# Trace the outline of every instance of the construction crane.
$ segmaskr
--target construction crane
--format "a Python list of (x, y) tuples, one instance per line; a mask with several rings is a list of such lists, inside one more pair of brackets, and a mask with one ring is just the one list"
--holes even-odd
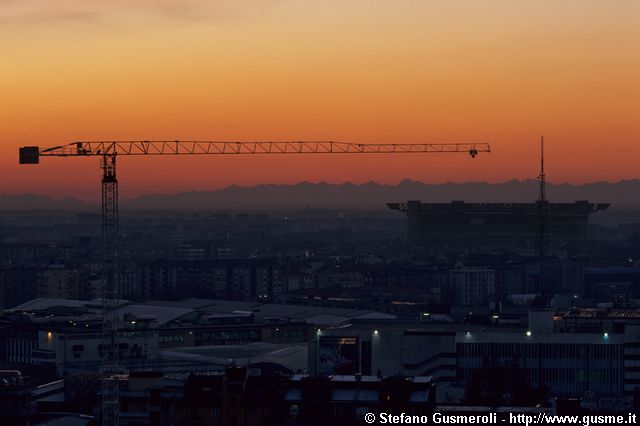
[(490, 145), (485, 143), (413, 144), (363, 144), (329, 141), (260, 142), (168, 141), (98, 141), (94, 142), (74, 142), (69, 144), (47, 148), (28, 146), (19, 149), (19, 164), (38, 164), (41, 157), (99, 157), (102, 171), (102, 195), (103, 283), (102, 295), (103, 311), (103, 357), (101, 391), (102, 406), (101, 413), (102, 425), (113, 426), (119, 424), (119, 375), (121, 374), (118, 357), (118, 308), (119, 304), (118, 265), (118, 183), (116, 171), (116, 159), (120, 156), (149, 155), (224, 155), (299, 154), (409, 154), (432, 153), (467, 153), (473, 157), (480, 153), (490, 153)]

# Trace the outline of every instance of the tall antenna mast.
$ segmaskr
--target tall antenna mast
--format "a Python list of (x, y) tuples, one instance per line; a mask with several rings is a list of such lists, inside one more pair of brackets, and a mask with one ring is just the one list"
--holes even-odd
[(537, 209), (538, 231), (537, 246), (539, 259), (542, 260), (545, 255), (546, 237), (548, 222), (548, 202), (546, 198), (546, 177), (544, 167), (544, 138), (542, 135), (541, 139), (540, 173), (538, 177), (539, 183), (539, 196), (536, 205)]
[(539, 180), (539, 202), (546, 202), (546, 190), (545, 186), (546, 186), (544, 166), (544, 138), (542, 135), (541, 140), (541, 152), (540, 173), (538, 178)]

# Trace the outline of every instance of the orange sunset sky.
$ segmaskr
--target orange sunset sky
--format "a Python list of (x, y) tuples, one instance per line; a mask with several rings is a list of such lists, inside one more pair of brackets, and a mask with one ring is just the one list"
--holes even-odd
[(37, 193), (97, 200), (100, 172), (97, 159), (45, 158), (39, 166), (17, 166), (19, 145), (53, 146), (77, 140), (134, 139), (293, 140), (339, 140), (359, 143), (490, 141), (494, 152), (472, 160), (465, 155), (249, 157), (120, 158), (119, 168), (122, 196), (219, 188), (234, 184), (365, 181), (396, 183), (406, 178), (430, 182), (481, 180), (494, 182), (535, 177), (538, 171), (538, 139), (543, 133), (547, 144), (548, 179), (552, 182), (614, 181), (640, 177), (640, 1), (593, 0), (359, 0), (174, 0), (2, 0), (0, 10), (0, 193)]

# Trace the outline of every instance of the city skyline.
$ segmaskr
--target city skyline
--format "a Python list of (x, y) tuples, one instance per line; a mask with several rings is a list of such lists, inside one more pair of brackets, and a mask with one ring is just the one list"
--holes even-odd
[(333, 426), (386, 423), (635, 423), (640, 407), (640, 98), (640, 2), (631, 0), (324, 0), (0, 0), (0, 347), (0, 425), (88, 425)]

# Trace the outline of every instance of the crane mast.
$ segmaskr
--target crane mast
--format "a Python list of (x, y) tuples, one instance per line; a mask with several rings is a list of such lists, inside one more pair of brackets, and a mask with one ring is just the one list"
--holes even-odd
[(119, 424), (119, 376), (122, 372), (120, 368), (118, 350), (119, 319), (118, 308), (120, 301), (120, 293), (118, 263), (118, 183), (116, 171), (116, 159), (120, 156), (161, 155), (250, 155), (273, 154), (409, 154), (432, 153), (467, 153), (474, 158), (480, 153), (490, 153), (490, 144), (481, 142), (474, 143), (416, 144), (363, 144), (333, 141), (305, 141), (283, 142), (260, 141), (255, 142), (188, 141), (84, 141), (46, 148), (35, 146), (27, 146), (19, 149), (19, 164), (38, 164), (41, 157), (80, 157), (95, 156), (99, 157), (102, 171), (102, 225), (103, 259), (102, 271), (103, 279), (102, 297), (103, 309), (103, 342), (101, 346), (102, 364), (101, 397), (101, 423), (105, 426), (115, 426)]
[(118, 362), (118, 326), (119, 316), (118, 309), (120, 297), (118, 262), (118, 184), (116, 172), (116, 154), (101, 156), (101, 167), (103, 171), (102, 184), (102, 215), (103, 265), (103, 283), (102, 296), (103, 316), (102, 320), (103, 344), (102, 354), (103, 358), (101, 389), (102, 397), (102, 425), (115, 425), (119, 423), (119, 386), (118, 375), (120, 374)]

